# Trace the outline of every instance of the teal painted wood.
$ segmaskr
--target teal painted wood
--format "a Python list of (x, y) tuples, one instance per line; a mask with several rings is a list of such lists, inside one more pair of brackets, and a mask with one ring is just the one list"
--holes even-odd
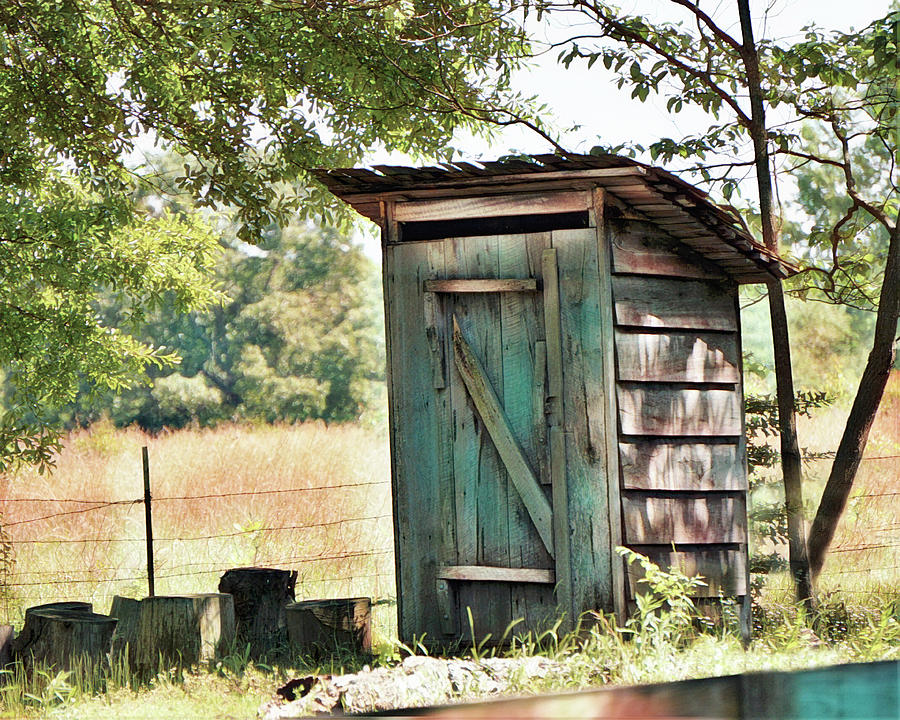
[(552, 496), (556, 570), (556, 597), (561, 630), (568, 632), (573, 628), (581, 610), (573, 605), (571, 557), (571, 528), (569, 520), (566, 451), (567, 442), (563, 419), (563, 359), (559, 281), (558, 251), (554, 248), (547, 248), (542, 254), (542, 270), (544, 289), (544, 311), (547, 363), (547, 399), (545, 403), (545, 411), (549, 432), (549, 476)]
[[(430, 347), (435, 401), (435, 412), (438, 424), (438, 473), (439, 519), (441, 532), (438, 565), (459, 565), (456, 526), (456, 487), (453, 465), (453, 426), (448, 360), (451, 356), (446, 320), (446, 308), (447, 298), (437, 293), (426, 293), (426, 311), (431, 309), (433, 325), (425, 328)], [(437, 590), (442, 635), (457, 636), (460, 630), (457, 595), (447, 581), (437, 580)], [(443, 276), (445, 272), (445, 242), (434, 242), (426, 244), (431, 271), (434, 276)]]
[[(451, 376), (452, 403), (458, 422), (454, 456), (454, 471), (457, 484), (457, 500), (464, 501), (457, 509), (457, 534), (460, 545), (466, 541), (467, 557), (460, 551), (460, 564), (510, 567), (508, 512), (509, 482), (494, 445), (478, 420), (462, 379), (455, 367)], [(457, 317), (464, 334), (481, 363), (488, 379), (498, 397), (503, 395), (502, 348), (499, 294), (450, 294), (453, 315)], [(498, 583), (462, 582), (457, 585), (463, 634), (470, 630), (466, 607), (471, 607), (475, 636), (481, 638), (489, 634), (495, 639), (502, 635), (511, 618), (511, 601), (510, 586)], [(498, 237), (490, 236), (452, 239), (445, 248), (446, 276), (461, 278), (500, 278)], [(468, 534), (473, 535), (474, 547), (468, 544)], [(459, 415), (468, 416), (469, 420), (460, 420)]]
[(872, 663), (840, 665), (825, 668), (791, 672), (763, 672), (688, 680), (677, 682), (591, 690), (475, 704), (461, 704), (440, 708), (417, 708), (416, 716), (461, 719), (492, 717), (562, 718), (601, 717), (610, 720), (632, 720), (636, 718), (716, 718), (724, 720), (896, 720), (900, 715), (900, 664), (896, 660)]
[(900, 665), (896, 660), (886, 662), (838, 666), (799, 673), (772, 674), (768, 679), (746, 676), (749, 685), (744, 694), (744, 717), (748, 719), (772, 718), (772, 708), (777, 708), (777, 715), (786, 720), (857, 720), (862, 717), (871, 720), (896, 720), (900, 715)]
[(573, 603), (578, 612), (594, 609), (613, 609), (613, 597), (606, 457), (606, 434), (603, 387), (603, 349), (599, 329), (602, 315), (596, 230), (589, 228), (584, 230), (553, 231), (552, 240), (558, 258), (564, 369), (564, 418), (567, 442), (566, 453)]
[(442, 533), (440, 520), (436, 512), (422, 513), (422, 507), (439, 508), (440, 501), (437, 484), (439, 449), (438, 419), (434, 399), (428, 342), (422, 329), (425, 323), (423, 281), (433, 273), (425, 243), (389, 246), (385, 249), (387, 305), (390, 318), (389, 328), (391, 389), (389, 395), (393, 452), (393, 484), (399, 594), (399, 635), (405, 642), (426, 631), (437, 638), (442, 630), (435, 575)]
[[(539, 368), (538, 343), (545, 343), (542, 294), (517, 292), (500, 295), (503, 355), (504, 394), (502, 399), (506, 418), (535, 475), (540, 479), (542, 466), (546, 466), (546, 421), (543, 415), (543, 393), (536, 394), (534, 389), (545, 386), (545, 365)], [(527, 511), (518, 493), (510, 492), (508, 499), (510, 557), (511, 567), (554, 569), (554, 562), (536, 535)], [(544, 248), (550, 245), (550, 233), (505, 236), (499, 239), (500, 275), (505, 278), (541, 278), (541, 256)], [(552, 586), (521, 584), (511, 586), (512, 620), (524, 619), (518, 630), (540, 630), (555, 606)], [(538, 378), (536, 372), (544, 373)]]
[(610, 550), (613, 554), (611, 558), (611, 579), (613, 610), (619, 623), (624, 625), (626, 610), (625, 574), (623, 559), (615, 555), (615, 548), (623, 544), (623, 532), (619, 478), (620, 474), (616, 430), (618, 426), (617, 402), (615, 386), (616, 372), (615, 346), (614, 303), (612, 284), (612, 264), (605, 190), (596, 187), (593, 192), (593, 209), (598, 257), (601, 314), (600, 339), (603, 350), (602, 391), (603, 401), (602, 409), (605, 426), (606, 484)]
[(453, 329), (454, 361), (483, 427), (502, 462), (509, 480), (509, 498), (513, 497), (513, 488), (527, 510), (531, 523), (537, 530), (545, 547), (552, 556), (554, 552), (552, 532), (552, 510), (537, 477), (518, 443), (505, 415), (502, 403), (488, 379), (484, 368), (462, 331), (455, 315), (452, 319)]

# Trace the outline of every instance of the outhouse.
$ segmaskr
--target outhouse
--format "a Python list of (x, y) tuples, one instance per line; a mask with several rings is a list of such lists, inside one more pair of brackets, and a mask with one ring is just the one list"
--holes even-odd
[(785, 277), (792, 269), (754, 240), (735, 216), (712, 203), (704, 193), (665, 171), (621, 157), (579, 155), (420, 168), (388, 167), (323, 171), (318, 176), (330, 191), (382, 226), (394, 518), (400, 637), (442, 643), (461, 636), (500, 639), (513, 621), (516, 632), (544, 627), (548, 620), (565, 617), (568, 622), (590, 610), (625, 612), (637, 581), (615, 548), (628, 545), (665, 567), (674, 565), (706, 577), (705, 595), (747, 595), (747, 497), (738, 285)]

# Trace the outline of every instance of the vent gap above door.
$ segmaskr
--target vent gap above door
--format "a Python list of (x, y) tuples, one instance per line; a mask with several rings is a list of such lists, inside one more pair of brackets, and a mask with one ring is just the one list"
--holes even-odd
[(588, 211), (504, 216), (447, 220), (399, 222), (399, 242), (424, 241), (460, 237), (523, 234), (569, 229), (584, 229), (591, 225)]

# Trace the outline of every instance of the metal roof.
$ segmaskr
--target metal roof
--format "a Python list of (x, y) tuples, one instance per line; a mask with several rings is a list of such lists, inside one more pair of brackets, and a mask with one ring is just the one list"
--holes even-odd
[(612, 155), (570, 155), (541, 155), (490, 162), (455, 162), (420, 168), (378, 165), (367, 169), (357, 168), (315, 171), (315, 176), (334, 194), (348, 203), (363, 215), (381, 224), (381, 201), (505, 194), (539, 190), (551, 191), (603, 187), (608, 197), (629, 215), (652, 223), (701, 256), (713, 262), (740, 283), (761, 282), (794, 274), (798, 270), (758, 242), (743, 225), (735, 212), (715, 205), (706, 193), (666, 171), (628, 158)]

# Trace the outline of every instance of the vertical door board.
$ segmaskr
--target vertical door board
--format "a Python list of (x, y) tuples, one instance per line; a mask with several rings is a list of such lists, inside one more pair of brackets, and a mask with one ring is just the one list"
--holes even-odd
[(437, 483), (440, 446), (427, 338), (423, 332), (425, 307), (422, 280), (432, 274), (426, 246), (418, 244), (405, 246), (390, 246), (385, 249), (385, 279), (387, 314), (390, 318), (388, 342), (390, 350), (390, 409), (391, 417), (394, 508), (398, 577), (400, 592), (400, 635), (405, 641), (426, 630), (434, 634), (440, 633), (437, 591), (433, 576), (427, 576), (428, 568), (437, 565), (441, 534), (440, 519), (432, 512), (422, 512), (422, 508), (437, 507), (440, 501)]
[[(457, 544), (459, 565), (510, 565), (508, 514), (495, 511), (499, 507), (506, 508), (508, 501), (508, 481), (496, 449), (474, 413), (473, 406), (453, 360), (452, 327), (448, 327), (448, 363), (451, 367), (451, 402), (453, 422), (454, 470), (456, 489)], [(503, 391), (502, 362), (502, 339), (497, 329), (500, 324), (500, 302), (498, 294), (450, 294), (447, 321), (455, 314), (467, 332), (467, 337), (481, 360), (488, 379), (498, 393)], [(496, 637), (508, 624), (511, 611), (510, 586), (479, 583), (463, 583), (456, 588), (462, 634), (473, 631), (480, 639), (489, 633)], [(496, 236), (478, 237), (452, 238), (444, 241), (445, 271), (446, 278), (499, 278), (499, 242)], [(473, 628), (469, 627), (467, 607), (471, 609)]]
[(595, 228), (582, 230), (553, 231), (553, 246), (557, 253), (559, 272), (560, 316), (564, 377), (563, 402), (570, 538), (573, 606), (579, 612), (599, 608), (610, 609), (613, 604), (612, 573), (608, 494), (604, 382), (604, 350), (600, 331), (602, 314), (600, 292), (598, 246)]
[[(539, 483), (543, 484), (548, 477), (546, 420), (543, 414), (546, 383), (546, 346), (541, 293), (524, 292), (504, 292), (500, 297), (503, 358), (503, 389), (502, 404), (507, 421)], [(510, 562), (513, 568), (554, 568), (553, 561), (536, 532), (526, 507), (517, 492), (509, 492), (507, 509), (509, 526)], [(499, 268), (501, 277), (527, 279), (537, 287), (541, 285), (541, 259), (543, 250), (550, 242), (549, 232), (502, 236), (499, 241)], [(542, 610), (554, 604), (553, 585), (519, 584), (511, 585), (512, 620), (523, 619), (516, 631), (541, 631), (537, 623)]]

